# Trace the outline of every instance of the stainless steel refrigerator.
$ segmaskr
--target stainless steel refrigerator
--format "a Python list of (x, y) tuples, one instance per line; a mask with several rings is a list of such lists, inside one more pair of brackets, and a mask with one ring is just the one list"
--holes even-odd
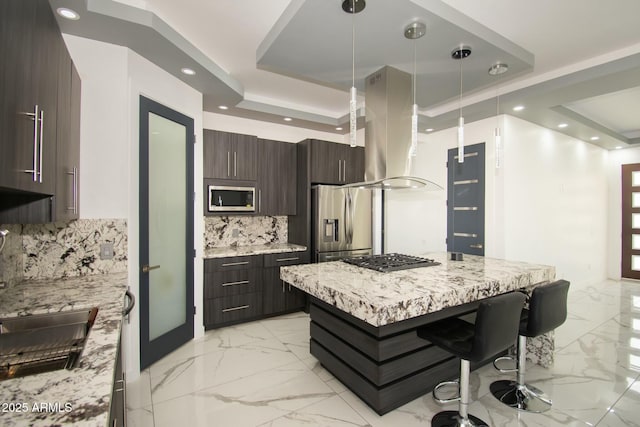
[(372, 201), (372, 193), (369, 189), (342, 188), (337, 186), (317, 185), (312, 188), (312, 255), (316, 262), (333, 261), (348, 257), (367, 255), (372, 254), (372, 232), (371, 227), (372, 213), (371, 209)]

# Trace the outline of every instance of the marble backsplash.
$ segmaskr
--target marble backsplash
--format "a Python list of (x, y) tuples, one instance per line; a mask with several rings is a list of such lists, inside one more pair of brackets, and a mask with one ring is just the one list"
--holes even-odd
[(205, 232), (204, 239), (205, 249), (209, 249), (218, 247), (235, 246), (260, 245), (274, 243), (287, 243), (288, 239), (288, 222), (286, 216), (214, 216), (210, 217), (205, 217)]
[[(81, 219), (76, 221), (42, 224), (14, 225), (6, 227), (13, 233), (7, 237), (10, 244), (0, 256), (0, 280), (5, 280), (8, 285), (24, 279), (59, 278), (121, 272), (127, 271), (127, 223), (125, 219)], [(113, 259), (100, 259), (100, 248), (102, 244), (113, 244)]]

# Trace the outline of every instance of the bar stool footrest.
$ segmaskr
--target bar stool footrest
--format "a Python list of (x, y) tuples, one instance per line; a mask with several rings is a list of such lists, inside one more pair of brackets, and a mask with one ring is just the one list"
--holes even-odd
[(493, 365), (495, 369), (499, 371), (501, 373), (510, 373), (517, 372), (517, 368), (505, 369), (498, 367), (498, 363), (504, 361), (509, 361), (515, 363), (517, 362), (516, 358), (512, 356), (502, 356), (497, 358), (493, 361)]
[[(445, 381), (441, 382), (435, 386), (432, 392), (433, 397), (436, 402), (443, 404), (454, 402), (460, 400), (460, 387), (459, 380), (455, 380), (451, 381)], [(459, 394), (455, 397), (446, 399), (438, 397), (437, 394), (440, 389), (450, 385), (456, 385)]]

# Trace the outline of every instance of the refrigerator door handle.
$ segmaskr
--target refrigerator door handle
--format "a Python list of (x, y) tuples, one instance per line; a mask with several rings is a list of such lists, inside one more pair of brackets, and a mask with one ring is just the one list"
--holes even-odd
[(350, 191), (351, 190), (347, 190), (345, 200), (345, 236), (347, 244), (353, 244), (353, 220), (352, 199)]

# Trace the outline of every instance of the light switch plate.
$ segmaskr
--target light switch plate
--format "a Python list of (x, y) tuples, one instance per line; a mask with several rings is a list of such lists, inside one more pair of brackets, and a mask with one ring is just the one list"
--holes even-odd
[(239, 235), (239, 230), (237, 229), (233, 229), (232, 232), (232, 237), (238, 237)]
[(113, 259), (114, 255), (114, 250), (113, 243), (104, 243), (100, 245), (100, 259), (103, 260), (108, 260)]

